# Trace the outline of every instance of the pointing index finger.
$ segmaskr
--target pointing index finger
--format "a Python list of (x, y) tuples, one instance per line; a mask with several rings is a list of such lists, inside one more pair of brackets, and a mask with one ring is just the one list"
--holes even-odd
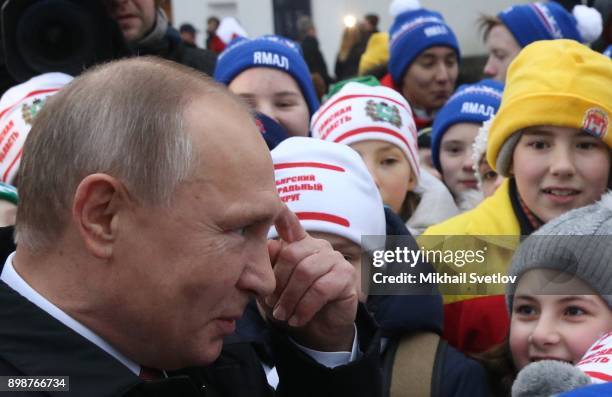
[(275, 226), (279, 236), (283, 240), (289, 243), (300, 241), (307, 237), (307, 234), (301, 224), (296, 214), (291, 211), (285, 204), (283, 209), (275, 221)]

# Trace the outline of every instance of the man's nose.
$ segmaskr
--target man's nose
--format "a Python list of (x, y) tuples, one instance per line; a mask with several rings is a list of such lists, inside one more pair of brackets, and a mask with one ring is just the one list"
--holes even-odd
[(267, 245), (267, 239), (259, 237), (256, 241), (248, 242), (247, 252), (245, 257), (246, 263), (242, 273), (238, 282), (238, 288), (248, 291), (248, 293), (259, 297), (265, 297), (271, 295), (274, 291), (276, 286), (276, 282)]
[(441, 61), (437, 63), (435, 74), (436, 81), (443, 83), (445, 83), (451, 79), (450, 74), (451, 76), (451, 67), (446, 64), (445, 62)]

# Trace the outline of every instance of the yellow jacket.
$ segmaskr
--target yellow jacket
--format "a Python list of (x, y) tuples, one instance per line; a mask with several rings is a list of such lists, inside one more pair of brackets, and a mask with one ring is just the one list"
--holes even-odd
[(470, 235), (474, 236), (479, 235), (485, 236), (506, 235), (511, 235), (516, 236), (520, 235), (520, 227), (511, 203), (509, 193), (509, 181), (507, 178), (493, 195), (487, 198), (475, 208), (439, 224), (430, 227), (425, 231), (424, 235)]
[[(493, 195), (485, 200), (476, 208), (427, 229), (418, 239), (420, 245), (429, 250), (449, 250), (455, 252), (459, 250), (478, 250), (486, 247), (485, 261), (459, 267), (454, 263), (432, 263), (440, 274), (476, 273), (480, 275), (506, 274), (513, 253), (519, 242), (520, 234), (520, 227), (511, 202), (510, 195), (509, 180), (505, 180)], [(508, 315), (505, 308), (504, 298), (505, 284), (463, 283), (439, 286), (444, 295), (445, 311), (444, 337), (454, 346), (465, 352), (480, 352), (502, 342), (508, 331)]]

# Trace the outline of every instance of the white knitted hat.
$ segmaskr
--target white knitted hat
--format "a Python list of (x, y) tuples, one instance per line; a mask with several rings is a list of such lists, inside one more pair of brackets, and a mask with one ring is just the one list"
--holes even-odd
[(23, 147), (27, 136), (32, 126), (33, 121), (48, 97), (54, 94), (73, 79), (71, 76), (61, 73), (46, 73), (32, 78), (25, 82), (15, 86), (6, 91), (0, 99), (0, 181), (9, 184), (13, 184), (18, 171)]
[[(274, 164), (276, 185), (280, 198), (297, 216), (306, 231), (323, 232), (343, 237), (361, 246), (361, 235), (386, 235), (386, 225), (382, 198), (365, 164), (357, 152), (344, 145), (303, 137), (292, 137), (279, 144), (271, 153)], [(278, 237), (275, 227), (270, 229), (269, 238)]]
[(381, 86), (370, 86), (352, 82), (347, 84), (333, 96), (313, 115), (311, 123), (311, 133), (314, 138), (350, 145), (357, 142), (371, 140), (378, 140), (388, 142), (397, 146), (403, 151), (417, 180), (420, 174), (416, 128), (410, 107), (406, 100), (397, 92), (393, 89)]

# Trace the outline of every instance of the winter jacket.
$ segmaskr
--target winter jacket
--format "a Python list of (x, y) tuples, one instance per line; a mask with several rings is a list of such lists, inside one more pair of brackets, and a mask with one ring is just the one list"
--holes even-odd
[[(369, 296), (367, 304), (368, 309), (380, 326), (381, 334), (385, 342), (381, 344), (381, 357), (385, 356), (386, 348), (403, 335), (418, 332), (433, 332), (441, 335), (443, 316), (442, 297), (434, 291), (432, 293), (420, 295), (391, 295)], [(448, 347), (436, 365), (441, 365), (441, 383), (437, 389), (439, 397), (487, 396), (487, 387), (484, 369), (476, 362), (466, 357), (455, 349)], [(261, 360), (268, 366), (273, 366), (275, 362), (274, 353), (269, 346), (270, 334), (254, 303), (250, 303), (243, 317), (237, 324), (237, 334), (244, 339), (253, 341)], [(387, 235), (397, 235), (410, 236), (401, 219), (386, 207)], [(433, 268), (428, 264), (423, 262), (416, 265), (414, 272), (434, 272)], [(416, 241), (408, 238), (408, 248), (417, 249)], [(390, 373), (384, 373), (383, 383), (390, 381)]]
[(419, 184), (414, 192), (420, 195), (420, 203), (407, 221), (406, 226), (413, 236), (417, 236), (421, 234), (429, 227), (440, 223), (459, 214), (459, 210), (451, 194), (443, 183), (424, 169), (421, 169)]
[(165, 14), (160, 10), (157, 15), (156, 22), (151, 32), (137, 42), (128, 44), (133, 53), (137, 55), (155, 55), (188, 66), (212, 76), (216, 65), (216, 54), (212, 51), (199, 48), (187, 47), (182, 41), (178, 32), (168, 24)]
[[(487, 268), (480, 272), (487, 274), (501, 273), (506, 275), (514, 249), (518, 245), (521, 229), (511, 202), (509, 180), (505, 180), (495, 193), (473, 209), (426, 230), (423, 236), (460, 236), (462, 235), (477, 236), (473, 242), (487, 244), (486, 264)], [(486, 289), (487, 285), (464, 284), (458, 290), (444, 296), (445, 309), (444, 336), (450, 344), (463, 352), (481, 352), (501, 343), (507, 335), (509, 327), (509, 319), (502, 290), (494, 294)], [(429, 237), (418, 240), (430, 249), (443, 247), (448, 248), (448, 239), (442, 237), (436, 241)], [(516, 236), (516, 238), (500, 237), (495, 236)], [(457, 249), (466, 247), (452, 247)]]

